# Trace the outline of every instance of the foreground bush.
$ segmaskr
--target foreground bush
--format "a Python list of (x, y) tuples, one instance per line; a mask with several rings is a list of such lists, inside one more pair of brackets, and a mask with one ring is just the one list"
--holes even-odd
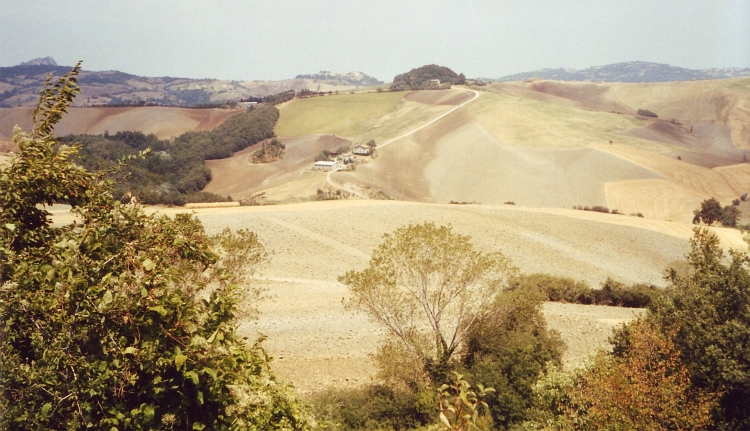
[[(0, 334), (0, 430), (88, 429), (187, 430), (304, 429), (310, 424), (286, 386), (276, 381), (269, 369), (269, 361), (258, 341), (249, 348), (236, 333), (236, 313), (239, 294), (239, 274), (231, 275), (224, 267), (239, 269), (238, 260), (252, 266), (265, 256), (252, 232), (226, 232), (212, 239), (206, 236), (198, 220), (186, 214), (173, 218), (145, 215), (139, 207), (120, 204), (112, 199), (112, 182), (106, 179), (109, 172), (91, 173), (69, 161), (79, 147), (56, 148), (52, 130), (77, 94), (76, 78), (80, 64), (52, 87), (49, 82), (34, 113), (32, 134), (15, 133), (14, 139), (21, 152), (0, 175)], [(45, 206), (55, 203), (69, 203), (81, 221), (61, 228), (51, 225)]]

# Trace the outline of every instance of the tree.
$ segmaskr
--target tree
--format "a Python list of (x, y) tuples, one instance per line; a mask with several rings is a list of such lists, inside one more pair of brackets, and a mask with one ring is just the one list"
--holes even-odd
[(692, 383), (696, 388), (722, 393), (719, 406), (714, 413), (716, 429), (737, 430), (750, 428), (750, 273), (748, 269), (750, 258), (745, 252), (731, 251), (727, 260), (716, 235), (705, 229), (696, 228), (687, 259), (693, 270), (683, 276), (671, 269), (668, 278), (671, 283), (668, 299), (658, 304), (649, 316), (665, 334), (674, 334), (673, 342), (690, 373)]
[(704, 430), (711, 422), (711, 409), (715, 406), (716, 395), (703, 390), (694, 390), (686, 367), (680, 359), (680, 354), (670, 339), (673, 334), (661, 334), (656, 326), (645, 320), (637, 320), (626, 327), (628, 343), (626, 347), (613, 355), (602, 353), (596, 355), (567, 389), (568, 397), (563, 411), (572, 429), (586, 430), (619, 429), (669, 430)]
[(490, 310), (487, 306), (506, 285), (508, 278), (516, 272), (509, 260), (499, 253), (486, 253), (475, 251), (467, 236), (453, 233), (452, 227), (436, 227), (432, 222), (398, 228), (393, 234), (387, 234), (373, 254), (368, 268), (362, 271), (349, 271), (338, 280), (348, 286), (352, 294), (349, 305), (365, 313), (388, 329), (391, 334), (401, 340), (407, 348), (423, 360), (435, 381), (441, 381), (446, 377), (449, 363), (458, 349), (476, 327), (476, 322), (485, 317)]
[(492, 310), (488, 317), (479, 321), (476, 329), (470, 336), (463, 354), (463, 358), (467, 379), (495, 388), (496, 392), (484, 397), (495, 426), (506, 429), (527, 419), (533, 398), (532, 389), (542, 372), (549, 369), (550, 364), (560, 366), (564, 344), (557, 332), (547, 330), (545, 320), (541, 312), (542, 303), (547, 299), (544, 293), (529, 283), (523, 283), (500, 293), (492, 303)]
[(700, 210), (694, 212), (695, 216), (692, 223), (696, 224), (701, 221), (709, 226), (718, 221), (722, 221), (723, 211), (721, 205), (714, 197), (702, 201)]
[[(736, 206), (732, 205), (733, 206), (725, 206), (722, 211), (722, 215), (721, 220), (722, 225), (726, 227), (736, 227), (740, 216), (741, 212)], [(737, 204), (739, 206), (739, 200)]]
[[(215, 237), (206, 236), (199, 221), (190, 215), (167, 216), (147, 215), (136, 205), (126, 205), (112, 199), (112, 182), (106, 177), (114, 171), (91, 173), (71, 162), (80, 146), (57, 146), (52, 131), (79, 92), (76, 81), (80, 63), (53, 86), (49, 77), (34, 114), (31, 135), (16, 130), (14, 140), (21, 150), (6, 169), (0, 169), (0, 341), (0, 428), (8, 430), (103, 429), (299, 429), (308, 427), (307, 417), (284, 384), (278, 383), (269, 369), (269, 359), (258, 341), (250, 347), (235, 333), (241, 274), (232, 274), (225, 268), (240, 269), (239, 262), (254, 264), (265, 256), (256, 236), (248, 231), (227, 232)], [(52, 225), (46, 206), (55, 203), (70, 203), (80, 222), (61, 227)]]

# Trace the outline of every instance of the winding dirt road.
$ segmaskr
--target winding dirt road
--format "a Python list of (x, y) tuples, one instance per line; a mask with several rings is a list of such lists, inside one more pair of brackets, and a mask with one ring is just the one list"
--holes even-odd
[[(382, 148), (392, 143), (417, 132), (418, 131), (437, 122), (458, 109), (479, 98), (479, 92), (470, 89), (467, 91), (474, 92), (474, 97), (458, 105), (430, 121), (408, 132), (387, 141), (377, 146), (376, 148)], [(361, 197), (365, 199), (369, 199), (369, 197), (354, 190), (351, 190), (336, 184), (331, 180), (331, 175), (339, 170), (329, 171), (326, 177), (326, 182), (332, 187), (343, 190)]]

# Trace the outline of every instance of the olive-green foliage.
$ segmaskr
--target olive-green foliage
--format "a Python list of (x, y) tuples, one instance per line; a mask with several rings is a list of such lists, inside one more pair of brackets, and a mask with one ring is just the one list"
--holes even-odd
[(350, 271), (338, 280), (348, 286), (352, 294), (350, 306), (367, 314), (403, 342), (406, 347), (426, 362), (435, 383), (443, 383), (452, 357), (474, 330), (476, 322), (484, 317), (488, 311), (487, 306), (517, 272), (508, 259), (499, 253), (485, 253), (474, 250), (469, 237), (454, 233), (451, 227), (438, 227), (431, 223), (400, 227), (392, 234), (384, 235), (383, 241), (374, 251), (368, 267), (362, 271)]
[(382, 430), (386, 429), (399, 430), (413, 429), (435, 422), (437, 414), (435, 396), (433, 390), (412, 391), (393, 388), (389, 386), (380, 384), (373, 384), (351, 389), (331, 389), (314, 397), (312, 401), (316, 417), (325, 428), (335, 430)]
[(436, 389), (425, 370), (425, 362), (399, 340), (388, 338), (379, 348), (374, 360), (378, 368), (377, 383), (365, 385), (355, 389), (331, 389), (314, 397), (312, 401), (316, 415), (326, 427), (333, 429), (409, 429), (434, 423), (437, 419), (436, 398)]
[(609, 278), (603, 283), (601, 289), (592, 289), (587, 283), (567, 277), (562, 277), (545, 274), (521, 274), (511, 282), (511, 288), (527, 289), (532, 288), (542, 293), (547, 301), (573, 303), (588, 305), (606, 305), (633, 308), (643, 308), (648, 306), (663, 294), (663, 290), (653, 285), (641, 284), (626, 285)]
[(274, 106), (266, 105), (231, 117), (212, 131), (188, 132), (181, 135), (172, 142), (157, 139), (155, 135), (146, 135), (140, 132), (119, 132), (113, 135), (106, 134), (101, 136), (85, 135), (72, 135), (59, 139), (62, 144), (70, 145), (74, 142), (81, 142), (82, 148), (74, 160), (90, 170), (115, 166), (122, 157), (136, 154), (149, 148), (151, 152), (142, 159), (132, 160), (118, 175), (114, 193), (117, 198), (130, 191), (143, 202), (151, 204), (162, 204), (181, 205), (188, 202), (225, 201), (222, 197), (205, 192), (199, 193), (211, 180), (211, 172), (205, 165), (205, 160), (229, 157), (235, 152), (274, 136), (273, 129), (280, 113)]
[[(236, 333), (236, 312), (241, 274), (231, 275), (221, 264), (236, 268), (236, 259), (244, 259), (251, 267), (265, 256), (257, 239), (250, 232), (228, 233), (212, 238), (206, 236), (199, 221), (188, 214), (172, 218), (145, 214), (138, 206), (122, 205), (111, 198), (112, 183), (105, 172), (92, 173), (70, 162), (78, 147), (56, 149), (52, 130), (76, 95), (78, 67), (42, 92), (30, 135), (17, 132), (14, 139), (21, 151), (0, 174), (0, 401), (0, 430), (98, 429), (163, 430), (299, 429), (310, 424), (286, 386), (277, 381), (269, 369), (269, 361), (258, 341), (249, 348)], [(71, 204), (80, 221), (66, 226), (52, 226), (44, 206), (59, 202)]]
[(701, 202), (701, 208), (694, 211), (694, 216), (693, 223), (697, 224), (701, 221), (709, 226), (716, 222), (722, 221), (723, 214), (723, 210), (719, 201), (712, 197)]
[(403, 90), (408, 89), (417, 90), (430, 87), (430, 81), (433, 79), (439, 79), (441, 83), (456, 84), (465, 84), (465, 78), (462, 74), (458, 74), (446, 67), (432, 64), (416, 68), (406, 73), (396, 75), (391, 86), (391, 90)]
[(528, 411), (532, 406), (532, 387), (549, 364), (560, 365), (564, 344), (557, 332), (547, 330), (545, 321), (541, 313), (541, 305), (545, 299), (544, 294), (528, 283), (514, 289), (501, 292), (490, 306), (491, 310), (487, 317), (479, 321), (466, 346), (464, 357), (467, 380), (494, 388), (495, 392), (487, 395), (484, 400), (488, 404), (495, 426), (503, 429), (522, 422), (528, 418)]
[(750, 259), (746, 253), (732, 251), (727, 259), (719, 244), (718, 237), (707, 230), (696, 228), (688, 259), (693, 268), (692, 274), (682, 276), (673, 271), (668, 275), (672, 285), (668, 290), (668, 299), (659, 303), (649, 317), (666, 333), (675, 332), (674, 342), (689, 370), (693, 384), (696, 388), (724, 392), (714, 418), (716, 429), (737, 430), (750, 428), (750, 274), (747, 269)]

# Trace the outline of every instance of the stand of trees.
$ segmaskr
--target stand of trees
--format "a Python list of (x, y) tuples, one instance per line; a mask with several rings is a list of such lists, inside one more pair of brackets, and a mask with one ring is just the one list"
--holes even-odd
[(463, 73), (458, 74), (446, 67), (432, 64), (413, 69), (407, 73), (396, 75), (391, 86), (391, 91), (428, 89), (435, 87), (430, 84), (431, 79), (439, 79), (442, 84), (449, 84), (461, 85), (465, 84), (465, 77)]
[(74, 160), (89, 170), (101, 168), (107, 169), (115, 165), (122, 157), (134, 155), (149, 149), (144, 158), (135, 158), (117, 174), (117, 181), (113, 190), (116, 199), (129, 191), (144, 203), (155, 204), (182, 205), (189, 202), (226, 201), (227, 198), (201, 191), (211, 179), (211, 172), (205, 165), (205, 160), (225, 158), (252, 145), (275, 136), (273, 130), (280, 112), (273, 106), (265, 105), (231, 117), (213, 131), (188, 132), (176, 138), (174, 142), (158, 139), (153, 135), (145, 135), (140, 132), (119, 132), (113, 135), (70, 135), (58, 140), (64, 146), (80, 143), (81, 147)]
[(741, 212), (736, 205), (739, 205), (739, 200), (734, 200), (733, 205), (722, 207), (718, 200), (712, 197), (702, 202), (700, 209), (694, 211), (693, 225), (702, 222), (710, 226), (714, 223), (720, 222), (724, 227), (736, 227), (741, 214)]

